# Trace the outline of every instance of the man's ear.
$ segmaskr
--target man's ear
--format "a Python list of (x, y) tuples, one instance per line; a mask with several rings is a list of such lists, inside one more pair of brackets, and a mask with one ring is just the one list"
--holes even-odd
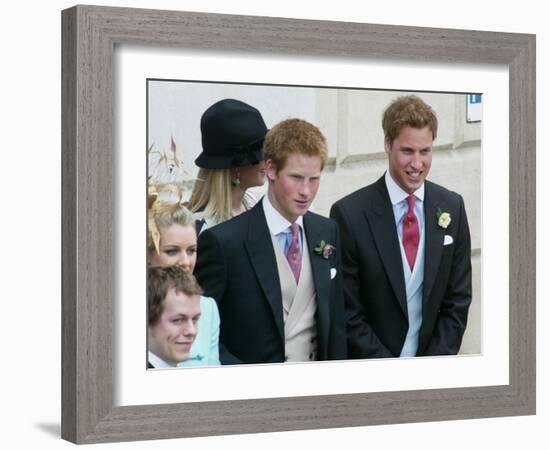
[(277, 169), (275, 165), (271, 159), (269, 159), (265, 161), (266, 169), (266, 175), (269, 181), (273, 181), (276, 179), (277, 173)]
[(391, 147), (392, 143), (390, 138), (387, 136), (385, 136), (384, 140), (384, 144), (385, 152), (388, 153), (390, 152)]

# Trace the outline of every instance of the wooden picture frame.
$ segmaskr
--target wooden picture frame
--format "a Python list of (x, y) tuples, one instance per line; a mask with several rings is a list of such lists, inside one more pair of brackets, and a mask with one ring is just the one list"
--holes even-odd
[[(62, 235), (62, 437), (76, 443), (89, 443), (280, 431), (535, 414), (535, 41), (534, 35), (351, 23), (88, 6), (76, 6), (62, 12)], [(191, 49), (252, 51), (276, 55), (309, 55), (329, 57), (377, 58), (426, 62), (507, 65), (509, 72), (509, 172), (510, 249), (509, 306), (509, 384), (496, 386), (242, 400), (114, 407), (113, 387), (114, 291), (116, 268), (114, 259), (113, 210), (116, 198), (114, 187), (114, 79), (113, 56), (116, 44), (140, 44)]]

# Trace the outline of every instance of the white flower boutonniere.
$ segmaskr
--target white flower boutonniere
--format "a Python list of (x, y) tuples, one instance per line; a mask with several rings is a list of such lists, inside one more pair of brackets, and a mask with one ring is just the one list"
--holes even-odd
[(436, 213), (436, 214), (438, 221), (438, 225), (444, 229), (448, 227), (451, 222), (451, 217), (450, 213), (446, 212), (443, 212), (439, 207)]

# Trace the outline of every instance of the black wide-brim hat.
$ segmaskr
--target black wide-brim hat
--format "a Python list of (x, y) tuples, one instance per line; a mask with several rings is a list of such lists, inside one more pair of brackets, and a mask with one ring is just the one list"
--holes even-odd
[(202, 152), (195, 161), (197, 167), (212, 169), (221, 169), (258, 164), (263, 158), (263, 143), (268, 130), (260, 113), (257, 109), (243, 102), (233, 99), (224, 99), (213, 104), (203, 113), (200, 124), (202, 139)]

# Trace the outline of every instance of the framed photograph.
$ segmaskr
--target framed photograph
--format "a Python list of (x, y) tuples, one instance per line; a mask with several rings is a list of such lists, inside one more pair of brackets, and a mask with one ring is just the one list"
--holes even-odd
[[(105, 442), (247, 433), (531, 414), (535, 414), (535, 39), (528, 35), (316, 21), (84, 6), (63, 10), (63, 113), (63, 305), (62, 438), (78, 443)], [(484, 345), (491, 335), (492, 321), (484, 324), (481, 356), (445, 357), (432, 361), (344, 361), (321, 366), (316, 364), (167, 371), (146, 371), (144, 361), (144, 336), (128, 345), (125, 335), (134, 322), (143, 329), (144, 317), (131, 315), (131, 323), (124, 322), (127, 299), (143, 296), (144, 283), (128, 280), (135, 248), (143, 261), (131, 270), (144, 272), (143, 201), (145, 194), (146, 146), (147, 79), (197, 80), (305, 86), (300, 64), (312, 64), (316, 73), (356, 73), (363, 82), (348, 76), (311, 83), (326, 88), (362, 88), (416, 91), (458, 92), (462, 97), (463, 126), (483, 130), (483, 165), (495, 165), (499, 155), (508, 154), (503, 167), (505, 190), (493, 192), (491, 185), (483, 181), (483, 227), (490, 226), (488, 218), (506, 212), (500, 247), (506, 249), (508, 279), (501, 291), (494, 287), (484, 292), (484, 312), (504, 307), (509, 314), (493, 320), (505, 333), (497, 334), (502, 351), (497, 367), (501, 373), (493, 378), (450, 379), (446, 382), (387, 380), (392, 366), (403, 363), (421, 375), (433, 370), (483, 372), (491, 352)], [(402, 63), (417, 73), (447, 71), (455, 76), (451, 90), (431, 79), (429, 85), (399, 81)], [(247, 382), (265, 373), (271, 369), (276, 376), (301, 381), (272, 387)], [(475, 69), (481, 89), (471, 89), (459, 64)], [(477, 111), (467, 121), (467, 96), (478, 110), (480, 94), (483, 99), (482, 115)], [(232, 64), (224, 65), (223, 78), (214, 72), (223, 58), (233, 58)], [(497, 124), (501, 139), (486, 138), (486, 131)], [(503, 206), (493, 213), (486, 211), (487, 203)], [(138, 179), (138, 191), (127, 187), (130, 179)], [(490, 270), (482, 270), (480, 276), (490, 281)], [(349, 155), (348, 161), (359, 161), (362, 155)], [(218, 77), (205, 77), (195, 66)], [(139, 244), (135, 239), (129, 228), (137, 228)], [(484, 257), (491, 257), (489, 250), (483, 240)], [(128, 227), (136, 216), (138, 226)], [(388, 73), (398, 78), (388, 83)], [(251, 67), (263, 67), (263, 74)], [(225, 383), (219, 383), (222, 370)]]

